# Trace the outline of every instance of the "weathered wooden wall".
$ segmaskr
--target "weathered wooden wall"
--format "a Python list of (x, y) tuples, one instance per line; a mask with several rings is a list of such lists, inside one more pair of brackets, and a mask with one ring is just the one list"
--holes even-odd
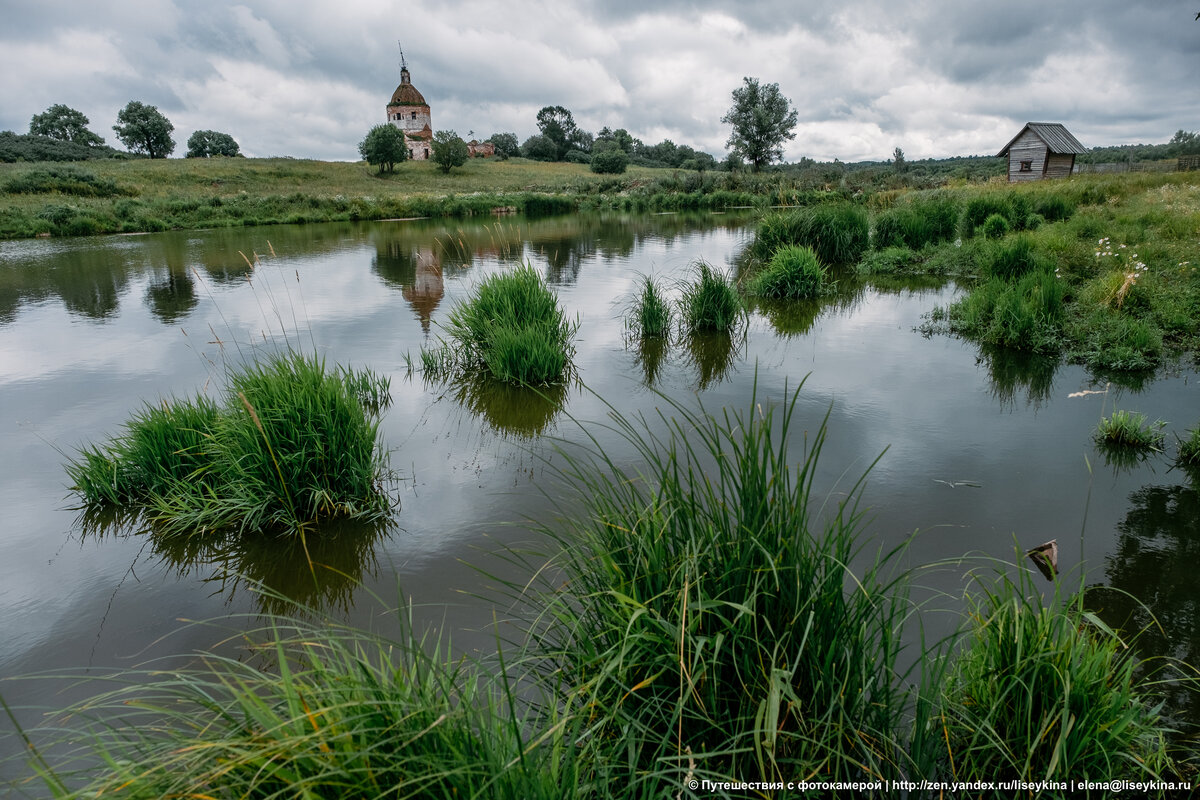
[[(1027, 130), (1010, 146), (1008, 154), (1008, 181), (1013, 182), (1040, 180), (1046, 163), (1047, 153), (1047, 147), (1036, 134), (1031, 131)], [(1020, 171), (1021, 161), (1032, 161), (1031, 170), (1026, 172)]]

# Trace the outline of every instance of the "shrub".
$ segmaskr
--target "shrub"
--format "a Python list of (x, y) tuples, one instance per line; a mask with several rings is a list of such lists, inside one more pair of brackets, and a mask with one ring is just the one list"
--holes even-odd
[(670, 332), (671, 310), (660, 289), (649, 276), (644, 276), (642, 287), (626, 320), (627, 327), (633, 335), (640, 338), (655, 337), (664, 337)]
[(3, 191), (12, 194), (24, 193), (28, 194), (57, 192), (61, 194), (86, 197), (114, 197), (132, 194), (130, 190), (119, 187), (111, 178), (99, 178), (90, 172), (67, 166), (53, 166), (42, 169), (34, 169), (14, 177), (4, 184)]
[(1160, 420), (1153, 423), (1148, 422), (1146, 416), (1140, 413), (1118, 410), (1109, 417), (1102, 419), (1094, 433), (1094, 439), (1100, 444), (1108, 446), (1141, 450), (1160, 450), (1164, 437), (1161, 431), (1166, 424)]
[(826, 271), (811, 248), (796, 246), (787, 246), (777, 250), (766, 267), (750, 281), (749, 290), (751, 294), (769, 298), (782, 299), (813, 298), (825, 292)]
[(1032, 587), (1003, 580), (999, 587), (974, 600), (972, 640), (950, 669), (938, 721), (949, 763), (944, 765), (954, 780), (974, 780), (986, 774), (997, 780), (1067, 781), (1078, 775), (1101, 774), (1118, 778), (1149, 780), (1159, 778), (1170, 766), (1165, 740), (1166, 729), (1150, 700), (1151, 689), (1137, 678), (1136, 661), (1118, 637), (1075, 604), (1063, 610), (1043, 607)]
[(621, 174), (625, 172), (629, 162), (628, 157), (622, 149), (614, 148), (595, 153), (591, 156), (590, 168), (593, 173), (602, 174)]
[(1008, 220), (1002, 215), (998, 214), (991, 214), (985, 221), (982, 228), (985, 238), (990, 239), (1001, 239), (1009, 233), (1010, 227)]
[(422, 360), (431, 372), (480, 371), (505, 383), (539, 385), (559, 382), (568, 370), (574, 351), (573, 341), (578, 327), (566, 320), (555, 296), (531, 265), (524, 265), (512, 271), (489, 276), (477, 288), (474, 296), (452, 310), (446, 327), (452, 344), (444, 344), (438, 351), (423, 351)]
[(311, 521), (339, 517), (374, 520), (387, 514), (391, 503), (379, 487), (386, 464), (377, 437), (378, 421), (358, 398), (367, 392), (375, 407), (385, 404), (386, 386), (374, 374), (327, 370), (320, 359), (286, 352), (229, 372), (222, 407), (200, 396), (194, 401), (169, 401), (136, 414), (126, 426), (125, 433), (102, 447), (87, 447), (65, 468), (86, 507), (129, 506), (144, 512), (163, 532), (182, 533), (201, 528), (249, 531), (273, 528), (297, 530)]
[(701, 261), (696, 264), (696, 281), (685, 284), (680, 302), (683, 326), (687, 333), (718, 332), (730, 332), (744, 314), (740, 299), (727, 277), (705, 262)]

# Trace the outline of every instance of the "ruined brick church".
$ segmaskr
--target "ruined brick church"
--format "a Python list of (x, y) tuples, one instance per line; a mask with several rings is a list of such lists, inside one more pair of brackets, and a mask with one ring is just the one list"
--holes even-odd
[[(408, 149), (410, 158), (416, 160), (427, 160), (431, 156), (433, 132), (431, 125), (431, 112), (430, 107), (421, 93), (411, 82), (411, 77), (401, 50), (401, 82), (394, 92), (387, 106), (387, 121), (403, 132)], [(480, 142), (473, 140), (467, 144), (471, 157), (486, 157), (494, 155), (494, 145), (490, 142)]]

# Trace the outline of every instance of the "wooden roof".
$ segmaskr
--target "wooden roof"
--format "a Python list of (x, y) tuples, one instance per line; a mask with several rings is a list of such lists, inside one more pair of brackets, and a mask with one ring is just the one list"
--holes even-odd
[(1060, 123), (1028, 122), (996, 156), (1001, 157), (1006, 156), (1013, 144), (1028, 130), (1032, 132), (1045, 144), (1051, 153), (1072, 154), (1082, 154), (1086, 152), (1086, 148)]

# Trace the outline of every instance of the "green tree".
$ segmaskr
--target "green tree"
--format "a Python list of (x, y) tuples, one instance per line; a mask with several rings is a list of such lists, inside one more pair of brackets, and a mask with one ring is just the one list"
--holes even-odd
[(781, 92), (777, 83), (761, 85), (756, 78), (744, 77), (742, 86), (732, 92), (733, 105), (722, 119), (723, 123), (732, 124), (733, 130), (727, 144), (733, 153), (749, 162), (755, 172), (774, 161), (782, 158), (782, 146), (784, 142), (795, 138), (794, 129), (798, 121), (798, 114)]
[(515, 133), (495, 133), (487, 140), (492, 142), (495, 148), (496, 156), (502, 160), (510, 157), (521, 156), (520, 148), (517, 137)]
[(903, 150), (899, 147), (895, 147), (893, 155), (893, 168), (895, 172), (902, 173), (907, 171), (908, 165)]
[(563, 106), (545, 106), (537, 113), (537, 124), (542, 136), (554, 144), (556, 153), (553, 160), (560, 161), (564, 159), (567, 152), (575, 146), (580, 134), (571, 112)]
[(369, 164), (378, 166), (380, 173), (394, 171), (394, 165), (404, 161), (408, 156), (408, 150), (403, 131), (388, 122), (372, 128), (358, 147), (361, 156)]
[(117, 136), (131, 152), (142, 153), (151, 158), (166, 158), (175, 149), (175, 142), (170, 135), (174, 128), (173, 124), (153, 106), (136, 101), (132, 101), (116, 115), (118, 124), (112, 127)]
[(532, 135), (521, 146), (521, 154), (526, 158), (541, 161), (554, 161), (557, 157), (557, 149), (554, 143), (546, 137), (541, 135)]
[(193, 133), (187, 143), (188, 150), (186, 154), (186, 158), (205, 158), (216, 156), (236, 157), (241, 155), (237, 142), (228, 134), (210, 130), (201, 130)]
[(104, 140), (86, 127), (90, 120), (81, 112), (62, 104), (54, 104), (43, 113), (32, 117), (29, 131), (30, 135), (40, 135), (58, 140), (91, 146), (100, 146), (104, 144)]
[(1180, 129), (1174, 135), (1168, 144), (1172, 153), (1179, 155), (1185, 155), (1200, 154), (1200, 135), (1196, 132), (1191, 132)]
[(467, 162), (469, 155), (468, 145), (453, 130), (441, 130), (434, 134), (432, 144), (432, 159), (443, 173), (448, 173), (452, 167), (461, 166)]

